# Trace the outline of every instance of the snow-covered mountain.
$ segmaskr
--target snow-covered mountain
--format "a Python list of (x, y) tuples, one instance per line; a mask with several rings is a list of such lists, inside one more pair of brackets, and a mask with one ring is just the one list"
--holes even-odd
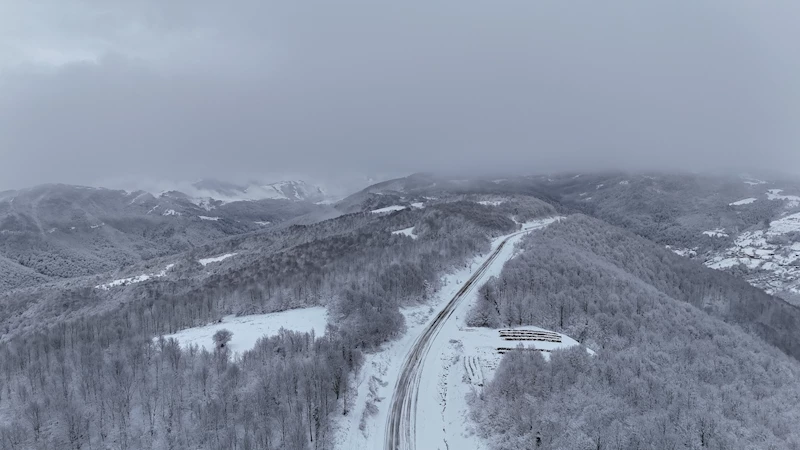
[(242, 185), (211, 179), (204, 179), (192, 184), (193, 191), (187, 193), (193, 197), (203, 199), (210, 199), (226, 203), (238, 201), (271, 200), (283, 200), (296, 201), (321, 202), (328, 199), (328, 195), (321, 187), (313, 185), (301, 180), (293, 180), (270, 183), (253, 182), (246, 185)]
[[(201, 198), (177, 191), (169, 191), (156, 195), (143, 191), (129, 191), (69, 185), (53, 184), (0, 193), (0, 290), (29, 286), (45, 281), (95, 274), (158, 257), (177, 253), (219, 239), (272, 227), (291, 220), (312, 221), (339, 215), (330, 205), (317, 205), (309, 200), (318, 198), (314, 188), (294, 181), (262, 189), (273, 197), (255, 195), (249, 190), (252, 199), (247, 201), (222, 201), (209, 197)], [(215, 185), (205, 184), (205, 188), (214, 187), (220, 194), (235, 194), (237, 187), (221, 184)]]
[(563, 203), (620, 226), (666, 246), (677, 254), (699, 261), (711, 268), (731, 273), (745, 280), (754, 286), (781, 297), (794, 304), (800, 304), (800, 180), (786, 177), (765, 178), (698, 175), (694, 174), (631, 174), (616, 173), (545, 177), (539, 184), (540, 188), (559, 199)]

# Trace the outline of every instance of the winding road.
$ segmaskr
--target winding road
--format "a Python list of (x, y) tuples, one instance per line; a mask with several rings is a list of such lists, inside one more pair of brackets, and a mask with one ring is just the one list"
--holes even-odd
[(447, 321), (453, 314), (459, 304), (481, 280), (487, 271), (511, 238), (541, 228), (541, 226), (520, 231), (504, 238), (501, 242), (454, 296), (424, 329), (414, 342), (400, 370), (400, 374), (394, 389), (386, 426), (384, 450), (414, 450), (416, 446), (416, 410), (423, 364), (435, 339)]

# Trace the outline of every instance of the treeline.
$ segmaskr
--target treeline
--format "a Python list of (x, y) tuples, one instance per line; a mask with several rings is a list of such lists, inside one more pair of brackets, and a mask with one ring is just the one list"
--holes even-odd
[(479, 397), (473, 399), (473, 411), (482, 432), (497, 449), (541, 448), (546, 449), (661, 449), (800, 448), (800, 431), (793, 425), (800, 420), (800, 363), (758, 338), (758, 334), (796, 357), (796, 309), (737, 280), (679, 257), (650, 242), (580, 215), (533, 234), (524, 241), (525, 252), (505, 265), (501, 277), (490, 282), (480, 291), (479, 301), (469, 318), (470, 324), (500, 327), (530, 324), (565, 332), (598, 352), (592, 358), (581, 348), (553, 353), (549, 364), (534, 352), (513, 352), (504, 358), (495, 377)]
[(349, 374), (358, 367), (362, 357), (334, 331), (316, 339), (313, 335), (284, 332), (274, 337), (261, 339), (254, 348), (233, 361), (223, 348), (210, 353), (196, 348), (181, 349), (175, 340), (152, 340), (118, 320), (107, 317), (95, 317), (55, 328), (46, 333), (16, 339), (10, 344), (0, 345), (0, 449), (83, 449), (87, 448), (150, 449), (313, 449), (329, 448), (331, 416), (339, 414), (350, 391)]

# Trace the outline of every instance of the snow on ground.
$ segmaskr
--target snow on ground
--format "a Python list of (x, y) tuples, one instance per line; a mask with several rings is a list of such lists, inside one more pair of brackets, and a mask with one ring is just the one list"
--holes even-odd
[(757, 201), (757, 200), (758, 199), (750, 197), (752, 198), (747, 198), (730, 203), (729, 202), (729, 206), (738, 206), (745, 205), (753, 203)]
[(198, 216), (201, 220), (212, 221), (219, 221), (220, 219), (220, 217), (212, 217), (204, 216), (200, 215), (202, 216)]
[(629, 181), (628, 180), (624, 180), (619, 182), (620, 185), (628, 185), (629, 183)]
[[(129, 205), (131, 205), (138, 202), (139, 201), (144, 198), (147, 198), (150, 194), (146, 192), (140, 192), (130, 203), (129, 201)], [(127, 192), (126, 190), (127, 194), (125, 195), (131, 195), (135, 192)]]
[(182, 214), (172, 209), (171, 209), (164, 211), (163, 216), (181, 216)]
[(414, 202), (410, 204), (413, 208), (417, 208), (420, 209), (425, 207), (424, 203), (422, 202)]
[(395, 205), (394, 205), (374, 210), (371, 211), (371, 213), (379, 214), (382, 213), (387, 213), (406, 209), (406, 207), (405, 206)]
[(237, 255), (237, 253), (231, 253), (227, 254), (221, 255), (220, 256), (201, 259), (197, 260), (201, 265), (206, 266), (209, 264), (223, 261), (224, 260)]
[(255, 221), (254, 223), (261, 226), (266, 226), (271, 224), (271, 222), (267, 221)]
[(260, 337), (277, 335), (281, 328), (288, 330), (300, 332), (314, 332), (317, 337), (324, 334), (327, 323), (327, 310), (323, 307), (310, 307), (274, 313), (243, 316), (229, 316), (223, 317), (221, 322), (199, 327), (187, 329), (163, 337), (177, 339), (182, 347), (190, 345), (196, 345), (210, 351), (214, 350), (213, 335), (219, 330), (226, 329), (234, 333), (228, 347), (233, 353), (240, 353), (252, 349)]
[[(460, 303), (453, 316), (445, 325), (438, 339), (434, 342), (423, 370), (420, 391), (434, 394), (421, 396), (418, 402), (417, 416), (423, 420), (417, 420), (417, 448), (481, 449), (488, 447), (476, 434), (469, 415), (467, 395), (481, 387), (473, 385), (488, 382), (492, 377), (501, 357), (496, 351), (503, 343), (497, 330), (468, 328), (465, 324), (466, 317), (477, 299), (477, 287), (493, 276), (499, 276), (503, 266), (516, 252), (515, 246), (525, 235), (519, 235), (510, 241), (469, 296)], [(579, 344), (570, 338), (562, 335), (562, 344), (537, 342), (537, 347), (549, 350)], [(535, 327), (523, 327), (527, 329), (538, 329)]]
[(165, 277), (168, 271), (172, 269), (175, 265), (176, 264), (169, 264), (163, 270), (156, 274), (154, 274), (154, 277), (158, 278), (163, 277)]
[(502, 204), (506, 202), (503, 200), (486, 200), (484, 201), (478, 201), (479, 204), (487, 206), (497, 206)]
[[(714, 269), (723, 270), (742, 265), (756, 272), (746, 277), (747, 281), (771, 294), (785, 290), (793, 290), (800, 289), (800, 267), (795, 266), (800, 259), (800, 242), (791, 242), (787, 236), (789, 233), (800, 232), (800, 213), (794, 213), (773, 221), (766, 230), (756, 230), (743, 232), (736, 237), (732, 246), (715, 254), (705, 262), (706, 266)], [(779, 243), (774, 240), (787, 239), (785, 243)]]
[(417, 236), (414, 232), (414, 226), (407, 228), (395, 231), (392, 232), (393, 235), (402, 235), (410, 237), (416, 240)]
[(736, 258), (726, 258), (716, 261), (705, 264), (710, 268), (719, 270), (734, 267), (741, 264), (746, 266), (751, 269), (758, 268), (761, 263), (762, 262), (748, 257), (740, 257)]
[(787, 207), (792, 208), (800, 206), (800, 196), (788, 195), (782, 195), (783, 189), (770, 189), (767, 193), (767, 198), (770, 200), (787, 200)]
[(704, 231), (701, 233), (707, 236), (714, 237), (727, 237), (729, 236), (726, 232), (724, 228), (718, 228), (714, 230)]
[(757, 179), (754, 179), (750, 180), (745, 180), (744, 183), (749, 185), (754, 186), (759, 185), (766, 184), (766, 181), (756, 180)]
[(155, 278), (165, 277), (168, 271), (174, 267), (174, 264), (170, 264), (164, 269), (157, 273), (145, 274), (116, 280), (103, 284), (95, 286), (96, 289), (109, 290), (114, 287), (125, 286), (142, 282)]
[(693, 249), (687, 248), (674, 248), (670, 245), (666, 245), (666, 248), (681, 256), (691, 258), (696, 256), (698, 247), (692, 248)]
[(189, 201), (199, 207), (207, 211), (210, 211), (216, 208), (212, 203), (214, 199), (210, 197), (201, 197), (203, 198), (189, 197)]
[[(504, 264), (517, 253), (515, 246), (526, 234), (518, 232), (506, 245), (478, 283), (474, 285), (469, 298), (465, 298), (433, 343), (422, 371), (420, 389), (425, 394), (418, 399), (417, 416), (417, 448), (481, 449), (487, 447), (473, 432), (465, 396), (477, 387), (473, 385), (466, 369), (479, 365), (481, 374), (488, 380), (500, 356), (481, 358), (481, 351), (491, 352), (489, 348), (500, 340), (497, 330), (479, 330), (466, 327), (464, 318), (473, 305), (478, 287), (492, 276), (498, 276)], [(354, 380), (355, 397), (348, 415), (342, 417), (337, 425), (337, 448), (342, 450), (371, 449), (383, 449), (388, 415), (394, 387), (405, 358), (421, 331), (448, 302), (484, 261), (487, 255), (476, 256), (468, 265), (443, 277), (442, 287), (430, 304), (401, 309), (407, 324), (407, 333), (398, 340), (388, 343), (378, 352), (366, 355), (363, 367)], [(522, 231), (540, 229), (560, 219), (560, 217), (522, 223)], [(507, 235), (493, 240), (493, 252)], [(565, 337), (564, 344), (575, 342)], [(492, 335), (491, 339), (484, 339), (485, 335)]]
[[(439, 448), (464, 449), (487, 449), (488, 445), (478, 436), (471, 420), (468, 399), (469, 394), (479, 393), (493, 377), (502, 357), (497, 348), (516, 348), (521, 341), (507, 341), (502, 338), (498, 329), (465, 327), (464, 318), (474, 302), (475, 295), (472, 301), (461, 306), (454, 318), (458, 333), (454, 333), (448, 341), (443, 341), (439, 358), (440, 365), (434, 365), (434, 369), (439, 371), (438, 391), (440, 395), (438, 399), (438, 405), (428, 402), (431, 408), (435, 406), (440, 408), (444, 426)], [(551, 351), (581, 344), (566, 335), (531, 326), (513, 328), (514, 331), (522, 330), (539, 331), (559, 338), (560, 342), (525, 341), (524, 347), (541, 350), (544, 358), (549, 360)], [(422, 442), (428, 442), (429, 437), (440, 433), (434, 428), (442, 426), (442, 422), (425, 420), (417, 423), (418, 434), (417, 448), (427, 448)], [(587, 348), (590, 355), (595, 353)], [(435, 445), (437, 441), (429, 441)]]
[(800, 213), (796, 213), (781, 218), (770, 223), (770, 227), (768, 233), (770, 235), (784, 234), (792, 232), (800, 232)]

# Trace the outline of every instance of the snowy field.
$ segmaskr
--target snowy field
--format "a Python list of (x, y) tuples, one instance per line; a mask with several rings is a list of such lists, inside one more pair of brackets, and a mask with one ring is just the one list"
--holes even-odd
[(206, 326), (187, 329), (164, 337), (177, 339), (182, 347), (190, 345), (197, 345), (210, 351), (214, 349), (212, 337), (218, 330), (225, 329), (231, 331), (233, 335), (228, 347), (233, 353), (240, 353), (252, 349), (260, 337), (277, 335), (281, 328), (288, 330), (300, 332), (313, 332), (318, 336), (324, 335), (327, 324), (327, 310), (323, 307), (311, 307), (266, 314), (242, 316), (227, 316), (223, 318), (221, 323), (216, 323)]
[(482, 201), (478, 201), (479, 204), (487, 206), (497, 206), (502, 204), (505, 203), (505, 200), (486, 200)]
[(111, 282), (95, 286), (96, 289), (109, 290), (114, 287), (125, 286), (143, 282), (155, 278), (165, 277), (167, 273), (176, 264), (169, 264), (167, 267), (158, 273), (144, 274), (132, 277), (124, 278), (111, 281)]
[(755, 198), (746, 198), (741, 200), (740, 200), (730, 203), (729, 206), (738, 206), (750, 204), (755, 202), (758, 200)]
[(677, 248), (667, 245), (665, 247), (675, 253), (681, 256), (689, 258), (693, 258), (697, 255), (697, 251), (699, 247), (689, 248)]
[(766, 197), (770, 200), (786, 200), (788, 207), (792, 208), (800, 206), (800, 197), (792, 195), (783, 195), (783, 189), (769, 189)]
[(729, 236), (724, 228), (716, 228), (718, 229), (705, 231), (701, 234), (703, 234), (710, 237), (727, 237)]
[(405, 206), (397, 205), (393, 205), (387, 207), (376, 209), (371, 211), (371, 213), (377, 214), (388, 213), (403, 210), (407, 208)]
[(414, 227), (410, 227), (408, 228), (407, 228), (395, 231), (392, 232), (393, 235), (401, 235), (410, 237), (416, 240), (417, 236), (414, 232)]
[[(466, 315), (474, 304), (478, 287), (491, 277), (499, 275), (506, 261), (510, 260), (519, 251), (514, 247), (526, 234), (520, 233), (512, 237), (457, 309), (433, 342), (420, 375), (419, 391), (426, 394), (419, 396), (417, 405), (416, 442), (417, 449), (439, 448), (460, 449), (482, 449), (487, 447), (474, 433), (468, 415), (467, 394), (474, 391), (491, 378), (502, 356), (496, 350), (510, 344), (500, 337), (499, 330), (470, 328), (465, 325)], [(443, 286), (430, 304), (402, 309), (408, 329), (403, 337), (385, 345), (381, 351), (366, 355), (364, 365), (355, 381), (356, 396), (349, 415), (342, 418), (337, 425), (337, 448), (342, 450), (361, 449), (383, 449), (390, 406), (394, 388), (405, 359), (422, 331), (472, 276), (488, 255), (482, 255), (475, 258), (465, 267), (443, 277)], [(575, 340), (561, 334), (561, 343), (539, 342), (527, 343), (545, 350), (578, 345)], [(545, 227), (560, 218), (551, 218), (522, 224), (522, 230), (531, 231)], [(503, 236), (493, 241), (492, 252), (507, 236)], [(540, 330), (534, 327), (521, 327), (530, 330)]]
[(228, 253), (230, 254), (226, 254), (214, 257), (199, 259), (198, 261), (201, 265), (206, 266), (210, 264), (223, 261), (229, 258), (237, 255), (237, 253)]

